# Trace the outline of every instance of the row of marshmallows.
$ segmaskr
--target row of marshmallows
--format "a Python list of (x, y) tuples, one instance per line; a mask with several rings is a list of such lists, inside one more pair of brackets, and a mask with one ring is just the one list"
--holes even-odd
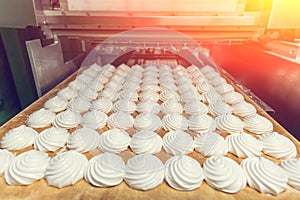
[(244, 132), (228, 135), (225, 139), (218, 133), (211, 131), (197, 134), (194, 138), (187, 132), (180, 130), (172, 130), (166, 133), (162, 138), (155, 132), (147, 130), (142, 130), (138, 131), (132, 136), (122, 129), (113, 128), (106, 131), (101, 134), (92, 129), (84, 127), (76, 130), (70, 135), (66, 129), (54, 127), (46, 129), (39, 134), (33, 129), (23, 125), (11, 130), (4, 135), (0, 143), (1, 148), (9, 150), (21, 150), (34, 144), (34, 149), (47, 152), (54, 152), (61, 148), (67, 147), (70, 150), (74, 150), (83, 153), (93, 150), (97, 148), (103, 152), (119, 153), (126, 150), (129, 146), (133, 152), (137, 154), (145, 153), (154, 154), (159, 153), (163, 147), (164, 151), (169, 154), (176, 155), (192, 153), (195, 150), (199, 152), (204, 156), (225, 155), (229, 152), (240, 158), (255, 157), (259, 157), (264, 153), (277, 159), (286, 159), (295, 158), (297, 154), (297, 150), (293, 142), (286, 137), (276, 132), (262, 134), (258, 139), (251, 135)]
[(69, 151), (61, 153), (50, 159), (47, 153), (41, 151), (31, 150), (23, 153), (14, 158), (14, 155), (5, 150), (0, 150), (1, 158), (5, 157), (8, 161), (5, 166), (4, 176), (7, 184), (12, 185), (29, 185), (40, 179), (45, 178), (48, 184), (60, 188), (75, 184), (83, 178), (92, 185), (96, 187), (111, 187), (119, 184), (124, 180), (131, 188), (139, 190), (150, 190), (160, 185), (164, 180), (173, 188), (177, 190), (186, 191), (193, 190), (199, 188), (204, 180), (213, 188), (220, 191), (228, 193), (236, 193), (245, 188), (247, 184), (252, 188), (266, 194), (277, 195), (286, 190), (289, 184), (299, 190), (300, 188), (299, 174), (300, 159), (291, 159), (283, 161), (278, 165), (263, 157), (254, 157), (244, 159), (240, 164), (229, 158), (222, 156), (214, 156), (210, 157), (204, 162), (203, 167), (194, 159), (185, 155), (179, 155), (169, 158), (164, 165), (161, 160), (151, 154), (142, 154), (136, 155), (128, 160), (126, 165), (120, 156), (107, 152), (96, 155), (88, 161), (84, 155), (74, 151)]

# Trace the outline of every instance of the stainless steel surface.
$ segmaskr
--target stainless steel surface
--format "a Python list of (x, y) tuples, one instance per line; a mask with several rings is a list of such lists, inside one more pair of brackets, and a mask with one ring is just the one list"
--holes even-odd
[(65, 64), (63, 58), (62, 50), (61, 45), (59, 42), (51, 44), (51, 45), (44, 47), (41, 46), (40, 40), (32, 40), (30, 41), (26, 41), (26, 44), (29, 56), (34, 77), (37, 91), (39, 97), (41, 96), (53, 87), (67, 76), (77, 69), (77, 66), (70, 62)]
[(184, 12), (182, 11), (191, 12), (236, 12), (238, 0), (228, 0), (224, 1), (216, 0), (165, 0), (130, 0), (101, 0), (101, 4), (98, 0), (81, 1), (83, 0), (67, 0), (68, 10), (73, 11), (139, 11), (154, 12), (165, 11)]
[(1, 0), (0, 3), (0, 27), (22, 28), (24, 28), (28, 25), (32, 25), (33, 26), (37, 25), (37, 20), (35, 14), (35, 9), (33, 0)]

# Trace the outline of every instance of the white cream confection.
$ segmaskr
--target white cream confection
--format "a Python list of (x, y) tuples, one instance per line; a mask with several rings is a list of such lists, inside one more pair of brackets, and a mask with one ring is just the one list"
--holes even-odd
[(194, 91), (188, 91), (181, 94), (181, 100), (182, 102), (197, 101), (201, 101), (202, 99), (202, 97), (198, 92)]
[(71, 150), (75, 150), (75, 151), (83, 153), (96, 149), (98, 146), (99, 137), (100, 137), (99, 133), (94, 130), (94, 129), (84, 127), (74, 131), (71, 135), (68, 136), (67, 143), (67, 148)]
[(295, 145), (291, 140), (284, 136), (276, 132), (271, 132), (273, 133), (265, 133), (258, 138), (258, 141), (262, 144), (263, 152), (268, 155), (278, 159), (286, 159), (295, 158), (297, 155), (297, 150)]
[(116, 101), (119, 97), (119, 95), (117, 91), (117, 90), (107, 87), (109, 88), (106, 88), (100, 92), (98, 96), (101, 97), (107, 98), (108, 99), (112, 101)]
[(135, 154), (141, 154), (146, 153), (151, 154), (155, 154), (160, 152), (162, 147), (162, 138), (156, 133), (152, 131), (144, 130), (143, 130), (136, 132), (132, 137), (130, 143), (130, 147)]
[(109, 130), (108, 130), (101, 134), (99, 141), (99, 149), (103, 152), (119, 153), (126, 150), (128, 147), (130, 143), (131, 138), (128, 134), (128, 133), (121, 129), (115, 129), (117, 128)]
[(108, 83), (109, 80), (108, 77), (107, 78), (104, 74), (106, 73), (103, 71), (104, 70), (100, 71), (97, 75), (89, 84), (92, 82), (96, 82), (95, 81), (98, 83), (103, 84), (103, 85)]
[(46, 127), (51, 125), (55, 117), (55, 113), (50, 110), (47, 110), (43, 108), (41, 108), (41, 109), (34, 112), (30, 115), (28, 117), (26, 123), (29, 126), (33, 128), (41, 128)]
[(1, 147), (1, 148), (9, 150), (20, 150), (29, 146), (31, 146), (38, 135), (38, 132), (31, 128), (24, 125), (22, 125), (13, 129), (12, 129), (5, 134), (2, 138), (0, 143)]
[(203, 75), (209, 80), (214, 79), (217, 77), (220, 77), (220, 74), (219, 73), (215, 71), (210, 71), (212, 72), (208, 72)]
[(113, 106), (112, 110), (115, 112), (121, 111), (123, 112), (132, 113), (136, 111), (136, 104), (134, 102), (127, 100), (119, 100), (113, 104)]
[(250, 157), (252, 158), (248, 158), (244, 159), (241, 163), (241, 167), (245, 170), (247, 178), (247, 182), (250, 187), (255, 189), (262, 193), (267, 194), (275, 195), (275, 196), (279, 194), (287, 189), (287, 186), (288, 178), (283, 169), (276, 164), (269, 160), (263, 157)]
[(238, 116), (243, 118), (246, 117), (253, 115), (257, 114), (255, 113), (257, 112), (255, 107), (251, 104), (244, 101), (241, 102), (236, 104), (234, 104), (230, 107), (232, 107), (232, 113)]
[(193, 91), (195, 92), (197, 91), (195, 87), (191, 83), (185, 82), (187, 83), (183, 83), (179, 85), (178, 86), (178, 90), (180, 94), (181, 94), (185, 93), (189, 91)]
[(69, 87), (74, 90), (79, 91), (81, 91), (85, 89), (86, 87), (86, 83), (82, 82), (81, 80), (75, 79), (76, 80), (72, 81), (68, 84), (68, 88)]
[(178, 93), (174, 91), (166, 89), (167, 90), (163, 90), (160, 94), (160, 100), (165, 101), (169, 100), (170, 99), (174, 99), (178, 101), (180, 100), (180, 97)]
[(202, 93), (202, 100), (204, 103), (208, 103), (211, 104), (222, 101), (223, 99), (221, 95), (215, 91), (211, 90), (213, 91), (207, 92)]
[(12, 161), (9, 165), (4, 175), (6, 183), (9, 185), (29, 185), (40, 179), (42, 179), (45, 175), (46, 167), (48, 166), (50, 158), (49, 157), (47, 153), (40, 151), (33, 150), (29, 150), (19, 155), (14, 159)]
[(162, 128), (165, 130), (187, 130), (188, 126), (188, 121), (183, 115), (175, 113), (170, 114), (166, 115), (162, 118)]
[(218, 86), (217, 85), (226, 83), (226, 81), (223, 77), (217, 76), (214, 78), (209, 80), (209, 83), (214, 86)]
[(169, 82), (162, 82), (164, 83), (160, 83), (160, 87), (161, 91), (169, 90), (175, 92), (177, 91), (177, 85), (176, 87), (175, 83)]
[(94, 110), (92, 110), (83, 115), (81, 119), (81, 125), (84, 127), (92, 128), (93, 129), (97, 129), (102, 128), (106, 125), (108, 118), (106, 114), (100, 111)]
[(203, 103), (199, 101), (188, 101), (190, 102), (186, 102), (184, 106), (184, 112), (189, 115), (206, 114), (208, 113), (208, 107)]
[(79, 93), (79, 97), (80, 97), (85, 100), (90, 102), (91, 101), (96, 99), (98, 95), (98, 92), (96, 90), (89, 87), (85, 88), (84, 90)]
[(164, 114), (170, 114), (174, 113), (181, 114), (183, 112), (183, 108), (181, 104), (176, 100), (175, 99), (171, 99), (169, 100), (168, 100), (161, 104), (161, 112)]
[(203, 171), (206, 183), (212, 187), (213, 188), (220, 191), (228, 193), (236, 193), (245, 188), (247, 183), (246, 175), (238, 163), (231, 159), (223, 156), (212, 156), (205, 161), (203, 165)]
[(145, 112), (145, 113), (138, 114), (134, 120), (134, 127), (138, 130), (143, 130), (156, 131), (160, 129), (161, 127), (161, 119), (155, 114), (149, 112)]
[(208, 65), (206, 65), (204, 66), (201, 68), (200, 67), (200, 71), (204, 74), (214, 71), (216, 70), (212, 67)]
[(81, 120), (81, 115), (77, 112), (69, 110), (67, 110), (63, 112), (58, 114), (54, 120), (53, 123), (54, 126), (57, 127), (65, 128), (69, 129), (77, 127), (80, 124)]
[(46, 173), (45, 177), (47, 181), (48, 185), (54, 186), (60, 188), (64, 188), (62, 187), (73, 185), (83, 178), (88, 164), (88, 161), (86, 157), (82, 154), (75, 151), (66, 151), (68, 152), (63, 152), (58, 154), (50, 160), (49, 164), (46, 170)]
[(218, 134), (214, 132), (206, 132), (197, 134), (194, 140), (194, 145), (195, 149), (199, 152), (204, 156), (205, 156), (226, 155), (228, 152), (228, 147), (223, 137)]
[(139, 190), (143, 190), (143, 191), (152, 189), (156, 187), (162, 183), (164, 179), (164, 166), (162, 162), (156, 157), (150, 154), (141, 154), (133, 157), (129, 159), (126, 165), (125, 170), (125, 175), (124, 179), (125, 181), (131, 188)]
[(244, 99), (243, 95), (237, 92), (233, 91), (231, 92), (230, 92), (222, 94), (223, 100), (225, 102), (231, 105), (234, 104), (240, 103), (240, 102), (244, 101)]
[(208, 115), (204, 114), (196, 114), (198, 115), (193, 115), (189, 118), (188, 125), (188, 129), (194, 131), (198, 133), (201, 133), (213, 131), (216, 129), (216, 124), (214, 119)]
[(273, 131), (273, 125), (271, 121), (270, 121), (266, 118), (258, 114), (256, 114), (247, 117), (243, 119), (244, 125), (244, 129), (245, 129), (253, 133), (258, 134), (268, 133)]
[(234, 90), (233, 86), (227, 83), (222, 84), (218, 85), (215, 87), (216, 91), (222, 94), (227, 93), (235, 91)]
[(161, 108), (159, 104), (153, 101), (149, 100), (144, 100), (146, 101), (142, 101), (137, 104), (137, 109), (136, 107), (137, 112), (142, 113), (146, 112), (150, 112), (156, 114), (158, 114), (159, 113)]
[(185, 132), (180, 130), (176, 130), (178, 131), (171, 131), (165, 134), (163, 138), (163, 147), (165, 151), (169, 154), (176, 155), (187, 154), (192, 152), (194, 148), (193, 144), (193, 140), (192, 136)]
[(239, 133), (241, 134), (236, 134), (230, 135), (226, 137), (226, 141), (228, 145), (229, 149), (229, 152), (235, 155), (240, 158), (254, 157), (258, 157), (261, 156), (262, 152), (262, 147), (260, 143), (256, 138), (251, 135), (244, 132)]
[(126, 89), (132, 91), (138, 91), (140, 88), (139, 84), (135, 82), (130, 82), (132, 81), (128, 82), (130, 81), (126, 82), (123, 84), (123, 89)]
[(111, 100), (110, 100), (106, 98), (102, 97), (103, 98), (99, 98), (92, 102), (91, 107), (89, 107), (93, 110), (97, 110), (102, 112), (107, 113), (111, 112), (113, 104), (112, 104)]
[(68, 103), (67, 108), (70, 110), (75, 111), (80, 113), (88, 111), (90, 109), (91, 103), (88, 101), (80, 97), (76, 97), (78, 98), (73, 99)]
[(104, 86), (104, 84), (100, 82), (97, 81), (97, 77), (87, 86), (92, 90), (98, 92), (103, 90)]
[(77, 92), (76, 90), (69, 87), (66, 87), (57, 92), (57, 96), (61, 97), (62, 98), (67, 100), (71, 100), (71, 99), (76, 97), (77, 96)]
[(202, 183), (204, 178), (201, 166), (196, 160), (188, 156), (184, 155), (179, 155), (181, 156), (174, 156), (168, 159), (166, 163), (165, 164), (165, 179), (168, 184), (169, 185), (173, 188), (177, 190), (186, 191), (190, 191), (196, 189), (200, 187)]
[(139, 94), (139, 99), (140, 101), (144, 101), (149, 100), (157, 102), (158, 101), (160, 97), (159, 98), (159, 94), (154, 91), (150, 90), (146, 91), (143, 91), (143, 92)]
[[(141, 91), (150, 91), (159, 92), (160, 90), (160, 88), (157, 84), (144, 82), (145, 80), (144, 78), (143, 83), (143, 85), (141, 87)], [(152, 81), (155, 82), (157, 81)]]
[(223, 115), (229, 113), (233, 112), (232, 111), (232, 107), (227, 104), (221, 101), (216, 101), (218, 102), (210, 103), (208, 106), (210, 113), (215, 116)]
[(139, 97), (138, 93), (135, 91), (129, 89), (125, 89), (121, 91), (119, 95), (119, 99), (122, 99), (132, 101), (137, 101)]
[(62, 147), (64, 147), (67, 141), (69, 134), (67, 130), (62, 128), (55, 127), (51, 127), (51, 128), (43, 130), (38, 136), (34, 142), (34, 149), (41, 151), (48, 151), (53, 152)]
[(47, 100), (44, 104), (44, 108), (50, 110), (54, 112), (59, 112), (65, 110), (67, 106), (68, 102), (68, 101), (58, 96), (55, 96)]
[(0, 149), (0, 164), (1, 162), (0, 169), (0, 176), (3, 176), (8, 167), (11, 162), (15, 157), (16, 156), (7, 150), (5, 149)]
[(204, 81), (200, 83), (198, 83), (196, 87), (199, 92), (202, 93), (210, 92), (210, 91), (214, 90), (214, 89), (210, 84), (205, 81)]
[[(121, 82), (123, 81), (117, 80), (111, 80), (104, 86), (106, 87), (104, 87), (108, 94), (109, 92), (113, 93), (110, 91), (114, 91), (118, 92), (121, 91), (122, 87), (123, 87)], [(115, 79), (117, 79), (116, 77)], [(105, 93), (104, 94), (105, 96)]]
[(110, 129), (113, 128), (118, 128), (126, 130), (133, 127), (134, 119), (129, 113), (121, 112), (118, 112), (114, 113), (109, 116), (107, 124)]
[(125, 172), (125, 164), (121, 157), (115, 154), (107, 152), (104, 152), (106, 153), (99, 154), (94, 157), (90, 159), (84, 175), (85, 180), (90, 183), (94, 186), (99, 187), (109, 187), (114, 186), (120, 184), (123, 180), (123, 179)]
[(80, 74), (76, 77), (76, 80), (78, 80), (86, 84), (87, 84), (94, 78), (89, 75), (84, 73), (82, 73)]
[(300, 170), (299, 172), (300, 166), (300, 158), (293, 158), (291, 159), (283, 160), (280, 164), (280, 166), (285, 172), (288, 177), (288, 184), (298, 190), (300, 190)]
[(217, 129), (221, 131), (224, 131), (231, 134), (235, 133), (239, 133), (239, 132), (243, 131), (244, 124), (243, 123), (239, 118), (231, 114), (227, 113), (227, 114), (220, 115), (215, 118)]

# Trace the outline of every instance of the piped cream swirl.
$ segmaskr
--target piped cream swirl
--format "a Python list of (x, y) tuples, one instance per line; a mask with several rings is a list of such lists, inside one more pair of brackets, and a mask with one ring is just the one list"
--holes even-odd
[(180, 130), (176, 131), (171, 131), (165, 134), (163, 138), (163, 147), (166, 152), (170, 154), (175, 155), (187, 154), (192, 152), (194, 148), (193, 145), (193, 140), (192, 136), (187, 133)]
[(147, 153), (150, 154), (155, 154), (160, 152), (162, 147), (162, 139), (157, 133), (150, 131), (146, 130), (142, 130), (134, 134), (130, 142), (130, 147), (134, 153), (139, 154)]

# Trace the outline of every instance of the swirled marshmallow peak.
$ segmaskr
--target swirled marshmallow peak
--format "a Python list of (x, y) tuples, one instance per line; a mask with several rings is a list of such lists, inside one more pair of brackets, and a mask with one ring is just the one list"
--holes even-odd
[(166, 89), (164, 90), (160, 93), (160, 100), (165, 101), (169, 100), (170, 99), (174, 99), (178, 101), (180, 100), (180, 98), (179, 94), (175, 91), (170, 90)]
[(82, 126), (94, 129), (102, 128), (106, 125), (108, 118), (106, 114), (100, 111), (94, 110), (88, 112), (82, 116), (81, 124)]
[(125, 164), (121, 157), (115, 154), (107, 152), (104, 153), (100, 154), (99, 154), (94, 157), (90, 159), (86, 170), (84, 174), (84, 176), (85, 180), (92, 184), (93, 186), (100, 187), (109, 187), (114, 186), (120, 184), (123, 180), (123, 179), (125, 172)]
[(223, 77), (218, 76), (214, 77), (214, 78), (209, 80), (209, 83), (214, 86), (218, 86), (217, 85), (226, 83), (226, 81)]
[(131, 138), (128, 134), (128, 133), (121, 129), (115, 129), (117, 128), (109, 130), (108, 130), (101, 134), (99, 142), (99, 149), (103, 152), (119, 153), (126, 150), (128, 147), (130, 143)]
[(223, 101), (231, 105), (234, 104), (240, 103), (240, 102), (244, 101), (244, 99), (243, 95), (237, 92), (233, 91), (231, 92), (225, 93), (222, 95), (223, 99)]
[(34, 112), (30, 115), (28, 117), (26, 123), (29, 126), (33, 128), (41, 128), (46, 127), (51, 125), (55, 117), (55, 113), (50, 110), (46, 110), (45, 108), (41, 108), (41, 109)]
[(102, 97), (92, 102), (91, 109), (93, 110), (97, 110), (105, 113), (109, 113), (112, 109), (113, 104), (112, 104), (111, 100), (110, 100), (106, 98)]
[(67, 145), (68, 149), (77, 151), (83, 153), (96, 149), (98, 145), (99, 137), (100, 135), (95, 130), (88, 128), (85, 127), (78, 129), (68, 136), (67, 143)]
[(209, 80), (211, 80), (217, 77), (220, 77), (220, 74), (219, 73), (215, 71), (210, 71), (212, 72), (205, 73), (204, 76)]
[(165, 179), (170, 186), (176, 190), (187, 191), (193, 190), (200, 187), (202, 182), (204, 178), (201, 166), (196, 160), (188, 156), (184, 155), (179, 155), (181, 156), (174, 156), (168, 159), (166, 163), (165, 164)]
[(204, 81), (200, 83), (198, 83), (196, 87), (199, 92), (202, 93), (210, 92), (211, 91), (215, 89), (208, 83), (209, 82)]
[(241, 134), (233, 134), (226, 137), (226, 141), (228, 145), (229, 149), (229, 152), (235, 155), (240, 158), (252, 157), (256, 157), (261, 156), (262, 152), (262, 147), (260, 143), (256, 138), (251, 135), (244, 132), (239, 133)]
[(43, 151), (49, 151), (53, 152), (62, 147), (66, 144), (69, 134), (67, 130), (62, 128), (55, 127), (51, 127), (42, 131), (38, 136), (34, 142), (34, 147), (36, 150)]
[(161, 119), (156, 115), (152, 113), (148, 112), (146, 113), (142, 113), (137, 116), (136, 117), (134, 121), (134, 127), (138, 130), (143, 130), (156, 131), (160, 129), (161, 127)]
[(271, 121), (264, 117), (258, 114), (256, 114), (247, 117), (243, 119), (244, 124), (244, 128), (249, 131), (253, 133), (258, 134), (269, 133), (273, 131), (273, 125)]
[(288, 188), (287, 187), (288, 178), (283, 169), (276, 164), (269, 160), (263, 157), (250, 157), (252, 158), (248, 158), (244, 159), (241, 163), (241, 167), (245, 170), (247, 178), (247, 182), (250, 187), (255, 189), (262, 193), (268, 194), (275, 195), (275, 196), (284, 191)]
[(5, 149), (0, 149), (0, 164), (1, 162), (0, 169), (0, 176), (3, 176), (6, 170), (11, 162), (15, 157), (16, 156), (7, 150)]
[(187, 114), (192, 115), (203, 114), (207, 114), (208, 112), (208, 107), (203, 103), (199, 101), (188, 101), (184, 106), (184, 112)]
[(207, 132), (203, 133), (198, 133), (194, 139), (194, 145), (195, 149), (199, 152), (204, 156), (224, 155), (226, 155), (228, 152), (228, 147), (223, 137), (218, 134), (214, 132)]
[(126, 130), (132, 128), (134, 123), (134, 119), (129, 113), (123, 112), (117, 112), (115, 113), (114, 113), (109, 116), (107, 124), (110, 129), (114, 128), (118, 128)]
[(100, 92), (98, 96), (99, 97), (103, 97), (108, 99), (114, 102), (115, 101), (118, 99), (119, 95), (116, 89), (115, 88), (105, 87), (105, 89)]
[(283, 160), (280, 164), (280, 166), (285, 172), (288, 177), (288, 184), (298, 190), (300, 190), (300, 170), (299, 172), (300, 166), (300, 158), (293, 158), (291, 159)]
[(238, 116), (243, 118), (246, 117), (253, 115), (257, 114), (255, 113), (257, 112), (255, 107), (251, 104), (244, 101), (231, 105), (233, 114), (237, 115)]
[(160, 152), (162, 147), (162, 138), (156, 133), (152, 131), (145, 130), (141, 130), (133, 135), (130, 143), (130, 147), (134, 153), (139, 154), (147, 153), (150, 154), (155, 154)]
[(69, 110), (67, 110), (63, 112), (58, 114), (54, 120), (53, 123), (55, 127), (67, 128), (68, 129), (77, 127), (80, 124), (81, 120), (81, 115), (77, 112)]
[(211, 117), (205, 114), (196, 114), (198, 115), (193, 115), (189, 118), (188, 125), (188, 129), (194, 131), (198, 133), (201, 133), (213, 131), (216, 129), (216, 125), (215, 120)]
[[(88, 86), (88, 88), (92, 90), (93, 91), (94, 91), (98, 92), (103, 90), (104, 86), (104, 84), (100, 82), (98, 82), (98, 78), (96, 77)], [(98, 95), (97, 93), (96, 98)]]
[(161, 104), (161, 112), (165, 114), (170, 114), (174, 113), (181, 114), (183, 112), (183, 108), (181, 104), (176, 100), (175, 99), (171, 99), (169, 100), (168, 100)]
[(225, 84), (220, 84), (215, 87), (216, 91), (220, 93), (221, 94), (232, 92), (234, 91), (234, 90), (233, 86), (227, 83), (223, 83)]
[(188, 126), (188, 121), (183, 115), (175, 113), (170, 114), (166, 115), (162, 118), (162, 128), (165, 130), (187, 130)]
[(146, 112), (150, 112), (156, 114), (158, 114), (160, 111), (161, 107), (157, 102), (149, 100), (144, 100), (146, 101), (142, 101), (137, 104), (137, 109), (136, 107), (137, 112), (142, 113)]
[(136, 108), (136, 104), (134, 102), (127, 100), (118, 100), (118, 101), (114, 103), (112, 110), (115, 112), (121, 111), (124, 112), (131, 113), (135, 112)]
[(86, 83), (78, 79), (73, 80), (75, 81), (71, 81), (68, 85), (68, 87), (72, 89), (72, 90), (76, 90), (78, 92), (84, 90), (86, 87)]
[(59, 91), (58, 90), (57, 96), (58, 96), (64, 99), (69, 101), (70, 100), (73, 98), (75, 98), (77, 96), (77, 92), (76, 90), (69, 87), (66, 87), (64, 88)]
[(159, 94), (154, 91), (150, 90), (146, 91), (143, 91), (143, 92), (139, 94), (139, 100), (141, 101), (145, 101), (150, 100), (156, 102), (159, 100)]
[(223, 115), (229, 113), (233, 112), (232, 111), (232, 108), (227, 104), (221, 101), (216, 101), (218, 102), (210, 103), (208, 106), (210, 113), (215, 116)]
[(49, 157), (47, 153), (41, 151), (31, 150), (23, 153), (19, 155), (14, 159), (12, 161), (9, 165), (4, 175), (5, 176), (5, 180), (8, 185), (29, 185), (34, 182), (44, 177), (45, 175), (46, 167), (48, 166), (50, 158)]
[(80, 113), (88, 111), (91, 105), (92, 104), (88, 101), (80, 97), (76, 97), (78, 98), (73, 99), (68, 103), (67, 108), (70, 110), (75, 111)]
[(95, 89), (88, 87), (86, 88), (81, 92), (79, 94), (80, 97), (85, 100), (90, 102), (91, 101), (96, 99), (98, 95), (98, 93)]
[(223, 100), (221, 95), (215, 91), (213, 90), (209, 92), (206, 92), (202, 93), (202, 101), (205, 103), (213, 104), (219, 102)]
[(163, 138), (163, 147), (166, 152), (170, 154), (175, 155), (187, 154), (192, 152), (194, 148), (193, 144), (193, 140), (192, 136), (185, 132), (180, 130), (176, 130), (178, 131), (171, 131), (165, 134)]
[(212, 67), (208, 65), (203, 66), (201, 69), (200, 67), (200, 71), (204, 74), (215, 71), (216, 70)]
[(24, 125), (19, 126), (19, 127), (12, 129), (5, 134), (2, 138), (0, 143), (1, 147), (1, 148), (9, 150), (19, 150), (27, 147), (32, 145), (38, 135), (38, 132), (31, 128)]
[(202, 96), (196, 91), (194, 91), (190, 90), (190, 91), (185, 92), (181, 94), (181, 101), (183, 102), (196, 101), (200, 101), (202, 100)]
[(46, 170), (46, 174), (45, 177), (48, 183), (48, 185), (51, 185), (60, 188), (64, 188), (62, 187), (73, 185), (77, 182), (83, 178), (88, 162), (87, 158), (82, 154), (75, 151), (66, 151), (68, 152), (63, 152), (58, 154), (50, 160), (49, 164)]
[(216, 123), (217, 127), (218, 130), (227, 132), (231, 134), (234, 133), (238, 133), (242, 131), (243, 131), (244, 124), (243, 123), (239, 118), (231, 114), (227, 113), (227, 114), (220, 115), (215, 118)]
[(265, 133), (258, 138), (259, 142), (262, 144), (263, 152), (268, 155), (278, 159), (284, 159), (295, 158), (297, 154), (297, 150), (296, 147), (292, 141), (286, 137), (276, 132), (271, 132), (273, 133)]
[(50, 110), (54, 112), (59, 112), (65, 110), (67, 106), (68, 102), (68, 101), (58, 96), (55, 96), (47, 100), (44, 104), (44, 108)]
[(132, 101), (137, 101), (139, 97), (138, 93), (136, 93), (138, 92), (130, 89), (125, 89), (121, 91), (119, 95), (119, 99), (127, 100)]
[(125, 181), (131, 188), (139, 190), (150, 190), (156, 187), (162, 183), (164, 178), (164, 166), (162, 162), (156, 157), (150, 154), (141, 154), (133, 157), (129, 159), (125, 168), (125, 175), (124, 179)]
[(206, 182), (213, 188), (220, 191), (228, 193), (236, 193), (245, 188), (247, 183), (246, 175), (238, 163), (231, 159), (223, 156), (212, 156), (206, 160), (203, 166), (203, 171), (205, 179)]

